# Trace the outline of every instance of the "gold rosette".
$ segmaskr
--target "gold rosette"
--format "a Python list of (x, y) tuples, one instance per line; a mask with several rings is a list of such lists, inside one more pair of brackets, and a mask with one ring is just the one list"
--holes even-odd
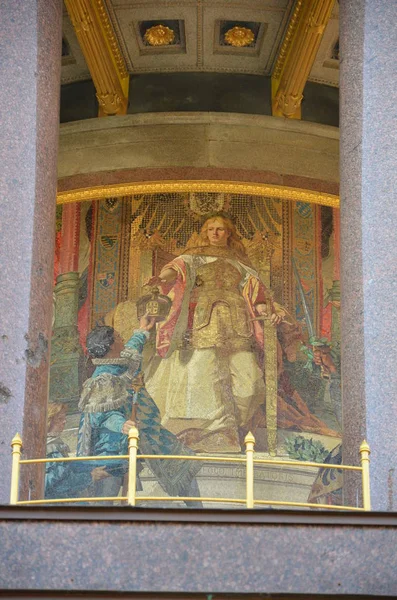
[(173, 43), (175, 39), (175, 34), (173, 30), (166, 26), (160, 24), (151, 27), (147, 29), (144, 35), (144, 40), (152, 46), (161, 46), (168, 45)]
[(236, 47), (245, 47), (250, 45), (255, 40), (255, 36), (252, 30), (248, 28), (239, 26), (235, 26), (229, 30), (225, 33), (224, 38), (225, 42), (230, 45)]

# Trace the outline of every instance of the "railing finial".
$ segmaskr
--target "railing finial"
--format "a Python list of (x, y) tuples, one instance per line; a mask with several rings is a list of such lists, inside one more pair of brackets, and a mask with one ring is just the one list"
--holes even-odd
[(131, 427), (128, 433), (128, 446), (129, 460), (128, 483), (128, 487), (127, 500), (129, 505), (135, 506), (136, 502), (136, 486), (137, 464), (137, 455), (138, 449), (139, 431), (135, 426)]
[(11, 483), (10, 500), (10, 504), (13, 505), (17, 504), (19, 495), (19, 481), (20, 465), (22, 445), (22, 439), (18, 432), (12, 439), (11, 445), (12, 451), (12, 460)]
[(251, 431), (249, 431), (246, 435), (244, 439), (244, 442), (247, 447), (247, 444), (255, 444), (255, 438)]
[(370, 447), (366, 440), (364, 439), (360, 446), (360, 454), (362, 454), (364, 452), (368, 452), (369, 455), (370, 453)]
[(370, 453), (370, 449), (369, 444), (364, 439), (360, 446), (360, 459), (362, 470), (362, 480), (363, 502), (363, 506), (364, 510), (369, 511), (371, 510), (370, 485), (370, 471), (369, 473), (370, 459), (369, 457)]
[(255, 438), (252, 432), (248, 432), (244, 439), (246, 450), (246, 508), (254, 508), (254, 450)]
[(16, 433), (11, 442), (11, 446), (12, 448), (15, 446), (22, 446), (22, 439), (19, 433)]

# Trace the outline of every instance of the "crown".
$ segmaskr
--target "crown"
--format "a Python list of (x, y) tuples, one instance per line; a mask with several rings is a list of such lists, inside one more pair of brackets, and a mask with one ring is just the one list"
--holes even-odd
[(153, 287), (150, 293), (143, 296), (138, 299), (136, 304), (137, 306), (137, 315), (139, 319), (146, 314), (150, 317), (154, 317), (157, 322), (165, 320), (169, 313), (171, 308), (172, 302), (168, 296), (161, 294), (158, 287)]

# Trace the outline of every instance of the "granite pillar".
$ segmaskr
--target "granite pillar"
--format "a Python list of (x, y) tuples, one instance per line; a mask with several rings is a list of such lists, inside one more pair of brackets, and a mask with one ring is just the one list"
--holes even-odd
[[(25, 456), (44, 455), (49, 361), (49, 341), (51, 333), (53, 258), (54, 247), (60, 78), (62, 0), (3, 0), (0, 4), (1, 73), (0, 100), (0, 120), (2, 124), (1, 151), (2, 178), (0, 184), (0, 247), (2, 287), (0, 300), (0, 503), (8, 503), (10, 480), (10, 441), (17, 431), (23, 436)], [(29, 487), (32, 498), (41, 492), (39, 474), (26, 469), (22, 485), (25, 490)]]
[(79, 339), (78, 322), (80, 279), (78, 270), (79, 256), (80, 214), (80, 203), (72, 203), (63, 207), (62, 218), (62, 240), (60, 252), (60, 273), (57, 278), (54, 291), (55, 299), (55, 313), (54, 326), (51, 347), (51, 360), (49, 401), (67, 403), (70, 413), (77, 409), (80, 392), (80, 363), (83, 357)]
[(72, 203), (70, 204), (65, 204), (62, 208), (62, 242), (60, 252), (60, 273), (78, 272), (79, 250), (80, 220), (80, 203)]
[[(396, 204), (397, 174), (395, 162), (397, 121), (395, 81), (397, 58), (397, 2), (393, 0), (345, 0), (340, 2), (341, 70), (340, 76), (341, 112), (341, 220), (342, 358), (344, 449), (344, 462), (357, 462), (359, 442), (366, 438), (371, 448), (371, 475), (372, 509), (377, 510), (397, 510), (397, 355), (396, 328), (397, 318), (396, 285), (397, 246), (396, 233)], [(358, 495), (358, 484), (350, 479), (345, 486), (347, 499), (354, 503)]]
[(61, 274), (57, 277), (55, 289), (55, 317), (53, 334), (51, 344), (51, 357), (49, 401), (67, 404), (69, 412), (76, 412), (81, 389), (80, 372), (82, 367), (80, 364), (83, 359), (82, 349), (80, 345), (78, 327), (78, 308), (80, 281), (79, 272), (69, 272)]
[(331, 339), (334, 340), (340, 340), (341, 336), (340, 327), (340, 301), (341, 297), (340, 292), (340, 209), (333, 209), (333, 232), (334, 254), (333, 283), (330, 293), (330, 298), (332, 302)]

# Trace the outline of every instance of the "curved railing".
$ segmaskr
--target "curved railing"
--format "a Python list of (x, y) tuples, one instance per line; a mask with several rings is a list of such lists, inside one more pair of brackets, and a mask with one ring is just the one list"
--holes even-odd
[[(155, 502), (184, 501), (199, 501), (204, 502), (241, 504), (250, 509), (260, 506), (285, 506), (307, 508), (359, 511), (371, 511), (370, 493), (369, 457), (370, 449), (365, 440), (360, 447), (360, 466), (342, 465), (301, 461), (289, 461), (274, 459), (254, 458), (255, 437), (249, 432), (245, 438), (245, 457), (227, 457), (203, 455), (162, 455), (138, 454), (139, 431), (134, 426), (128, 433), (128, 455), (70, 457), (54, 458), (22, 459), (22, 440), (18, 433), (12, 440), (12, 470), (10, 504), (26, 505), (107, 501), (124, 501), (131, 506), (135, 506), (138, 502), (149, 501)], [(129, 461), (128, 478), (128, 489), (127, 496), (105, 497), (91, 497), (27, 500), (19, 500), (19, 488), (20, 466), (26, 464), (86, 461), (108, 461), (125, 459)], [(163, 496), (137, 496), (136, 491), (137, 461), (146, 459), (186, 460), (225, 463), (241, 463), (246, 465), (246, 493), (245, 498), (238, 498)], [(287, 501), (279, 501), (254, 498), (254, 467), (259, 464), (278, 465), (285, 467), (291, 466), (310, 467), (360, 472), (362, 477), (363, 507), (358, 507)]]

